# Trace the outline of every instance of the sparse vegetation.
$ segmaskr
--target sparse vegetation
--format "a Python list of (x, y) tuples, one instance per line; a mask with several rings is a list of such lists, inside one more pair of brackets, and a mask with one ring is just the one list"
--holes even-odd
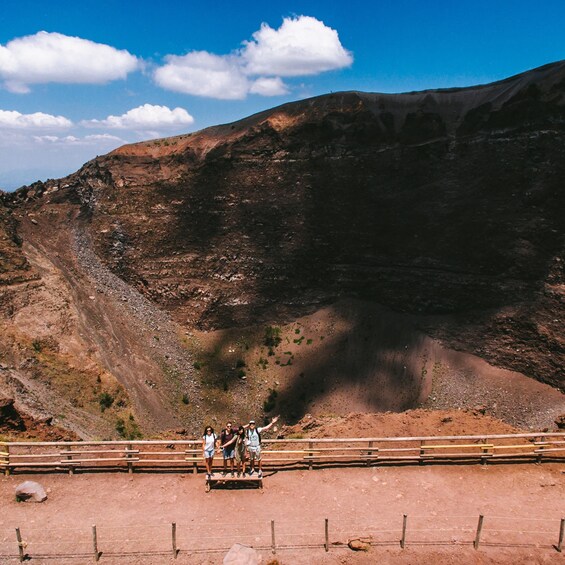
[(190, 404), (189, 403), (189, 399), (188, 394), (184, 393), (182, 396), (182, 403), (186, 405)]
[(99, 399), (100, 408), (102, 412), (109, 408), (113, 405), (115, 399), (114, 398), (111, 394), (107, 392), (104, 392), (100, 394)]
[(246, 367), (246, 364), (244, 360), (240, 358), (236, 362), (235, 367), (239, 369), (240, 368)]
[(135, 420), (133, 414), (129, 414), (129, 417), (126, 419), (122, 418), (118, 418), (116, 421), (115, 429), (122, 438), (129, 440), (133, 440), (142, 438), (142, 434), (140, 429)]
[(278, 346), (282, 340), (281, 335), (281, 328), (274, 326), (269, 326), (265, 328), (265, 332), (264, 343), (268, 348), (274, 348)]
[(194, 369), (197, 370), (201, 370), (203, 365), (201, 362), (197, 361), (196, 360), (193, 364)]
[(257, 364), (264, 370), (266, 370), (268, 364), (268, 360), (264, 358), (261, 356), (259, 359)]

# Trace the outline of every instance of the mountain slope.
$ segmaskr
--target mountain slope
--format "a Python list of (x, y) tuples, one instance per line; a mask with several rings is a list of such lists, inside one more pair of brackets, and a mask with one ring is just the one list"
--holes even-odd
[[(565, 346), (562, 335), (565, 294), (563, 263), (565, 224), (565, 62), (559, 62), (492, 84), (475, 87), (389, 95), (352, 92), (332, 94), (285, 105), (245, 119), (192, 134), (126, 146), (90, 162), (70, 177), (22, 189), (3, 200), (21, 222), (18, 235), (31, 245), (43, 247), (46, 254), (66, 254), (60, 238), (80, 239), (105, 267), (173, 319), (180, 330), (214, 330), (290, 322), (348, 297), (413, 314), (413, 324), (450, 347), (474, 353), (494, 364), (560, 387), (564, 386)], [(197, 375), (187, 373), (190, 354), (183, 366), (185, 394), (196, 389)], [(318, 358), (315, 373), (322, 374), (335, 360)], [(105, 363), (106, 370), (115, 372), (116, 359)]]

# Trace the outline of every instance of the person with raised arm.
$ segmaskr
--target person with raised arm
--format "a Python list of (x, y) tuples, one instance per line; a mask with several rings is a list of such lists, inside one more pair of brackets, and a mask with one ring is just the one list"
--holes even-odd
[(246, 439), (250, 462), (250, 467), (249, 476), (254, 474), (256, 461), (258, 466), (258, 478), (262, 478), (261, 443), (261, 433), (262, 433), (270, 429), (278, 420), (280, 416), (275, 416), (268, 425), (261, 427), (256, 427), (255, 420), (250, 420), (247, 426)]

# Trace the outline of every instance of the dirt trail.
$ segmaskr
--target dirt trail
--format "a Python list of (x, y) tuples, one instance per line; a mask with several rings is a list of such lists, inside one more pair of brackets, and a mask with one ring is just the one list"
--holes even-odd
[[(220, 564), (228, 548), (235, 542), (271, 547), (271, 519), (275, 521), (278, 545), (302, 546), (316, 544), (311, 548), (281, 549), (276, 557), (283, 564), (368, 564), (380, 560), (387, 563), (565, 563), (565, 558), (552, 548), (558, 537), (560, 519), (565, 515), (563, 466), (558, 464), (528, 465), (374, 467), (280, 472), (266, 477), (264, 491), (252, 490), (204, 490), (203, 476), (175, 474), (108, 474), (17, 476), (0, 479), (0, 495), (3, 511), (0, 521), (0, 555), (14, 550), (14, 528), (20, 526), (30, 555), (91, 551), (91, 525), (97, 524), (100, 550), (104, 552), (101, 563), (154, 564), (173, 563), (171, 555), (153, 555), (149, 552), (166, 552), (170, 546), (170, 523), (176, 521), (180, 564)], [(49, 501), (40, 505), (15, 503), (13, 496), (15, 485), (26, 479), (39, 480), (49, 491)], [(367, 555), (356, 555), (341, 544), (356, 536), (369, 536), (385, 545), (372, 547)], [(485, 515), (481, 549), (476, 553), (471, 547), (479, 514)], [(408, 515), (407, 550), (399, 549), (403, 513)], [(330, 552), (323, 552), (324, 518), (329, 518)], [(268, 549), (262, 549), (263, 564), (273, 557)], [(64, 563), (84, 563), (88, 557), (77, 557)], [(135, 556), (117, 557), (116, 552), (139, 552)], [(53, 563), (53, 559), (34, 559), (36, 563)], [(198, 553), (194, 551), (212, 549), (212, 553)]]

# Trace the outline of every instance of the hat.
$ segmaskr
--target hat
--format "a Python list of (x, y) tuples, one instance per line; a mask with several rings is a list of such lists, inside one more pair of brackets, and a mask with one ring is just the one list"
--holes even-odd
[(255, 424), (255, 420), (251, 420), (250, 419), (249, 424)]

